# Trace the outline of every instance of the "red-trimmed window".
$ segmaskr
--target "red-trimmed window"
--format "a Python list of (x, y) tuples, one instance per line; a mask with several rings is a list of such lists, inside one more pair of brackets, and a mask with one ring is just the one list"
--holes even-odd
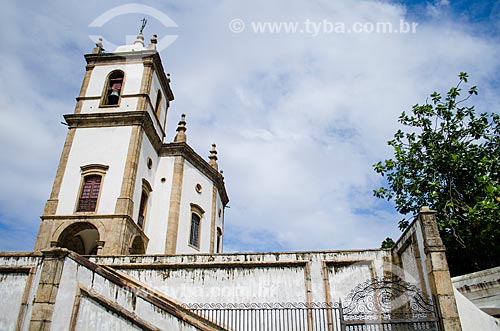
[(84, 178), (84, 182), (79, 201), (77, 211), (80, 212), (94, 212), (96, 209), (100, 189), (101, 185), (101, 181), (102, 177), (99, 175), (90, 175), (85, 177)]

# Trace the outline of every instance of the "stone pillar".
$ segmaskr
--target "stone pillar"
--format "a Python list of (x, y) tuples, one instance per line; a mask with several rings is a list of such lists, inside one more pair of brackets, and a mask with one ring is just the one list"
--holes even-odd
[[(152, 82), (153, 72), (153, 58), (144, 59), (144, 64), (143, 62), (144, 68), (143, 75), (141, 83), (140, 92), (141, 96), (138, 102), (137, 106), (137, 110), (142, 111), (147, 111), (149, 102), (149, 98), (148, 96), (150, 92)], [(154, 109), (151, 110), (154, 112)]]
[(441, 331), (460, 331), (462, 330), (457, 308), (453, 291), (453, 288), (447, 262), (445, 251), (445, 247), (440, 236), (436, 219), (435, 211), (431, 210), (427, 207), (423, 207), (419, 213), (418, 217), (424, 241), (424, 247), (427, 275), (429, 282), (431, 293), (434, 297), (437, 310), (441, 323)]
[(176, 254), (176, 248), (179, 224), (180, 210), (180, 205), (182, 193), (182, 188), (184, 172), (184, 157), (180, 156), (176, 156), (174, 161), (174, 165), (170, 200), (169, 207), (169, 211), (167, 223), (167, 230), (165, 248), (165, 254)]
[(76, 132), (76, 128), (69, 128), (61, 155), (59, 163), (50, 196), (46, 203), (43, 214), (44, 216), (51, 215), (55, 215), (57, 210), (59, 193), (61, 188), (63, 178), (66, 168), (70, 152)]
[(32, 312), (29, 327), (29, 331), (47, 331), (51, 330), (51, 325), (55, 302), (60, 282), (65, 259), (69, 252), (67, 249), (59, 248), (54, 248), (42, 251), (44, 258), (39, 282), (36, 294), (34, 298)]
[(142, 147), (143, 131), (142, 127), (138, 126), (134, 126), (132, 129), (127, 156), (124, 174), (122, 181), (120, 197), (119, 195), (115, 208), (115, 214), (126, 215), (133, 219), (134, 203), (133, 199), (136, 180), (141, 147)]
[(212, 209), (211, 213), (210, 234), (210, 251), (208, 251), (212, 254), (216, 253), (220, 253), (217, 251), (215, 251), (215, 244), (216, 230), (217, 206), (216, 201), (217, 203), (217, 189), (215, 184), (214, 182), (212, 189)]

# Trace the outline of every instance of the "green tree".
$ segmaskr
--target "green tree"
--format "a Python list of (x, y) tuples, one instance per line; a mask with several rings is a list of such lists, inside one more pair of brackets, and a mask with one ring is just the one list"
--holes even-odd
[(384, 249), (391, 249), (395, 244), (394, 240), (392, 238), (388, 237), (381, 243), (381, 248)]
[[(394, 158), (374, 164), (374, 170), (386, 178), (386, 186), (374, 190), (374, 196), (394, 201), (398, 212), (405, 215), (411, 214), (415, 215), (422, 206), (427, 205), (436, 211), (442, 238), (447, 248), (447, 256), (452, 275), (458, 275), (500, 265), (500, 116), (495, 113), (476, 113), (474, 106), (468, 105), (469, 98), (478, 93), (475, 86), (469, 88), (465, 97), (461, 97), (462, 85), (467, 84), (468, 74), (460, 72), (458, 84), (450, 89), (444, 98), (437, 92), (431, 93), (429, 102), (414, 105), (409, 114), (403, 112), (398, 121), (405, 127), (404, 131), (400, 129), (388, 143), (394, 150)], [(409, 226), (409, 218), (399, 221), (399, 229), (403, 230)]]

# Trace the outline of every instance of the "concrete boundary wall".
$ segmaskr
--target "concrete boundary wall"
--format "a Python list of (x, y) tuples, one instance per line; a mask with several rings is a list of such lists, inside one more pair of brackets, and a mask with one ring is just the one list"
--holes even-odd
[(65, 249), (55, 248), (36, 254), (20, 252), (14, 253), (1, 253), (0, 258), (0, 284), (4, 299), (10, 299), (1, 303), (10, 306), (2, 311), (11, 313), (3, 314), (0, 318), (0, 329), (5, 330), (107, 330), (113, 329), (134, 330), (138, 329), (155, 331), (166, 330), (178, 330), (189, 331), (202, 330), (207, 331), (224, 330), (220, 327), (207, 321), (185, 308), (178, 302), (124, 274), (103, 266), (99, 266), (80, 256)]
[(169, 256), (162, 255), (126, 256), (99, 256), (90, 258), (95, 262), (124, 272), (136, 279), (179, 301), (186, 303), (225, 303), (314, 302), (332, 302), (343, 298), (358, 284), (375, 277), (383, 277), (385, 269), (389, 269), (390, 259), (390, 252), (382, 250), (360, 250), (358, 251), (341, 251), (270, 253), (254, 253), (181, 255)]
[(441, 325), (441, 331), (460, 331), (461, 327), (443, 245), (438, 230), (434, 211), (424, 208), (391, 250), (381, 249), (341, 251), (241, 253), (226, 254), (94, 256), (86, 258), (62, 248), (51, 248), (40, 253), (24, 252), (0, 253), (0, 290), (5, 299), (0, 306), (7, 313), (0, 317), (0, 330), (93, 330), (97, 329), (194, 330), (218, 330), (222, 329), (183, 307), (183, 304), (314, 303), (344, 301), (356, 286), (376, 278), (397, 276), (419, 288), (425, 296), (432, 296)]

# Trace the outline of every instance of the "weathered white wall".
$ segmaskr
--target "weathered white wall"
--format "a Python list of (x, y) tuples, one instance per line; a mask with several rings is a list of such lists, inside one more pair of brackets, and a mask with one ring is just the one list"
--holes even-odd
[[(33, 306), (33, 302), (40, 278), (41, 270), (41, 256), (37, 256), (27, 252), (25, 255), (13, 253), (1, 254), (0, 259), (0, 330), (17, 330), (16, 326), (19, 318), (21, 322), (20, 330), (28, 330), (31, 313)], [(19, 272), (13, 273), (10, 271), (6, 272), (5, 268), (32, 268), (31, 279), (28, 272)], [(24, 303), (25, 307), (24, 313), (22, 310), (22, 300), (26, 290), (28, 293)]]
[(101, 183), (101, 189), (97, 212), (99, 214), (113, 214), (115, 209), (116, 202), (119, 197), (132, 127), (105, 127), (103, 128), (81, 128), (76, 131), (72, 147), (71, 148), (59, 195), (59, 203), (57, 208), (56, 215), (66, 215), (73, 214), (76, 209), (82, 179), (80, 166), (92, 164), (99, 164), (108, 165), (109, 167)]
[(163, 330), (193, 331), (197, 329), (140, 297), (135, 295), (133, 287), (118, 285), (92, 270), (74, 261), (70, 258), (66, 258), (62, 274), (53, 314), (51, 328), (53, 330), (68, 330), (70, 325), (72, 316), (76, 313), (76, 330), (82, 331), (107, 330), (133, 330), (142, 329), (137, 325), (135, 325), (116, 312), (108, 309), (99, 302), (83, 293), (80, 304), (76, 306), (77, 295), (81, 288), (91, 291), (123, 310)]
[[(389, 252), (380, 250), (355, 251), (293, 252), (287, 253), (205, 254), (167, 256), (161, 255), (131, 256), (97, 256), (90, 259), (125, 273), (143, 283), (142, 288), (151, 287), (167, 296), (184, 303), (254, 303), (338, 301), (345, 298), (356, 285), (372, 278), (382, 276)], [(97, 272), (67, 257), (63, 269), (52, 320), (52, 330), (68, 330), (73, 315), (77, 313), (76, 330), (133, 330), (138, 327), (120, 315), (107, 309), (98, 301), (86, 295), (81, 296), (80, 306), (74, 307), (81, 288), (103, 297), (124, 311), (134, 314), (139, 318), (166, 330), (193, 330), (192, 326), (179, 326), (179, 320), (139, 297), (134, 297), (134, 288), (117, 284), (102, 276)], [(0, 260), (0, 264), (19, 265), (17, 260)]]
[(0, 272), (0, 294), (1, 292), (0, 309), (1, 312), (0, 317), (0, 330), (14, 330), (20, 312), (23, 295), (27, 284), (28, 275), (24, 273), (9, 273), (5, 274)]
[[(340, 300), (344, 300), (350, 292), (355, 286), (373, 278), (376, 276), (380, 276), (383, 274), (380, 269), (381, 264), (376, 261), (360, 261), (349, 264), (340, 263), (327, 265), (326, 268), (328, 272), (328, 284), (331, 295), (331, 300), (337, 302)], [(377, 265), (380, 270), (377, 270)]]
[(289, 266), (278, 265), (260, 267), (254, 266), (249, 268), (241, 267), (187, 268), (178, 268), (161, 270), (135, 270), (128, 273), (133, 277), (145, 282), (171, 297), (184, 303), (225, 303), (236, 302), (240, 303), (271, 302), (306, 302), (306, 296), (304, 270), (303, 266)]
[(423, 291), (426, 296), (431, 292), (429, 281), (427, 277), (427, 263), (422, 230), (420, 222), (414, 221), (398, 240), (393, 250), (394, 254), (398, 255), (401, 264), (400, 266), (394, 265), (392, 267), (392, 272), (400, 277), (405, 281), (410, 283), (416, 286)]
[(403, 266), (404, 274), (404, 280), (416, 286), (421, 287), (421, 282), (417, 263), (419, 263), (415, 257), (414, 247), (410, 244), (405, 251), (401, 254), (401, 258)]
[(360, 251), (269, 253), (254, 253), (242, 254), (154, 256), (95, 257), (93, 259), (122, 271), (175, 299), (187, 303), (244, 303), (255, 302), (259, 303), (280, 302), (314, 302), (335, 301), (346, 296), (350, 290), (358, 284), (374, 277), (383, 275), (384, 258), (388, 253), (384, 251), (374, 250)]
[(79, 317), (75, 326), (75, 331), (94, 330), (124, 331), (133, 330), (141, 330), (141, 328), (124, 319), (112, 314), (96, 302), (84, 297), (80, 302), (79, 311)]
[[(194, 331), (198, 329), (186, 321), (194, 318), (187, 319), (183, 317), (178, 318), (184, 313), (172, 306), (168, 311), (164, 308), (172, 304), (166, 297), (157, 297), (155, 301), (146, 301), (144, 294), (139, 296), (138, 292), (148, 290), (115, 273), (110, 279), (98, 271), (98, 267), (94, 265), (89, 268), (89, 261), (82, 265), (69, 255), (65, 257), (50, 324), (50, 331), (69, 330), (73, 318), (77, 330), (141, 330), (137, 321), (141, 320), (162, 330), (183, 331)], [(30, 326), (31, 314), (34, 303), (34, 299), (41, 280), (53, 279), (54, 273), (58, 273), (60, 269), (52, 269), (43, 263), (43, 255), (26, 252), (0, 254), (0, 307), (3, 311), (0, 315), (0, 330), (28, 330)], [(26, 308), (19, 329), (16, 325), (22, 305), (22, 300), (25, 293), (26, 286), (29, 286), (24, 304)], [(102, 298), (113, 305), (116, 311), (111, 311), (102, 304)], [(135, 317), (134, 323), (124, 317), (124, 312)], [(14, 269), (29, 269), (30, 273), (15, 273)], [(90, 295), (84, 293), (79, 289), (85, 289)], [(100, 297), (101, 301), (95, 299), (96, 295)], [(177, 315), (170, 312), (175, 310)]]

